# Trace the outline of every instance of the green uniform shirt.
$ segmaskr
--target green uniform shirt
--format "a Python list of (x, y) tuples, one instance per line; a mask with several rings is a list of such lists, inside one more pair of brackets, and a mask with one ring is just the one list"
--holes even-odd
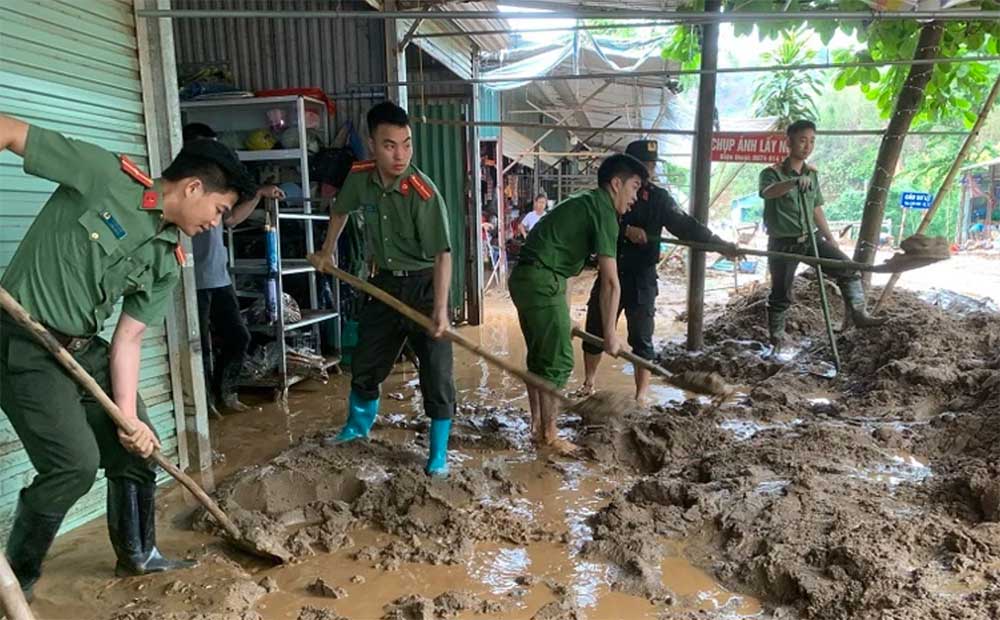
[[(800, 237), (808, 234), (810, 228), (815, 228), (814, 209), (824, 204), (824, 200), (819, 185), (817, 172), (803, 165), (803, 172), (799, 173), (790, 168), (787, 161), (764, 168), (759, 177), (759, 194), (763, 199), (763, 193), (766, 188), (775, 183), (799, 178), (802, 174), (811, 176), (812, 182), (810, 189), (803, 192), (797, 185), (786, 194), (778, 198), (764, 199), (764, 221), (769, 237), (780, 238)], [(805, 207), (805, 220), (803, 217), (801, 205)]]
[(558, 205), (532, 228), (520, 253), (520, 260), (541, 265), (563, 277), (573, 277), (581, 272), (587, 258), (592, 254), (614, 258), (617, 254), (617, 240), (619, 232), (618, 216), (610, 195), (606, 190), (598, 188), (573, 195)]
[(340, 214), (355, 213), (364, 220), (367, 254), (381, 270), (393, 271), (398, 270), (414, 271), (433, 267), (436, 255), (450, 250), (450, 238), (447, 209), (438, 189), (428, 177), (411, 165), (396, 180), (390, 189), (383, 187), (378, 172), (371, 162), (356, 165), (342, 187), (333, 205), (333, 212)]
[(38, 321), (69, 336), (86, 337), (99, 333), (118, 300), (124, 297), (123, 312), (149, 326), (162, 316), (180, 272), (175, 250), (180, 236), (176, 227), (162, 223), (162, 198), (158, 182), (144, 205), (145, 187), (124, 172), (116, 155), (88, 143), (67, 138), (58, 133), (31, 125), (28, 133), (23, 164), (26, 173), (53, 181), (59, 185), (39, 213), (20, 244), (0, 283)]

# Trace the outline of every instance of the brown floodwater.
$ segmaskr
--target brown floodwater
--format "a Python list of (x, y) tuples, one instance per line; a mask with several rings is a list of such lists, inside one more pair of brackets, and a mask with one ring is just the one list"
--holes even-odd
[[(760, 617), (763, 608), (753, 597), (730, 591), (684, 557), (683, 544), (670, 543), (675, 553), (662, 562), (662, 583), (675, 597), (670, 608), (615, 590), (616, 568), (579, 557), (580, 548), (592, 535), (586, 519), (606, 504), (611, 490), (629, 482), (626, 478), (610, 476), (591, 463), (562, 459), (558, 472), (530, 449), (523, 451), (452, 451), (452, 467), (475, 467), (485, 459), (504, 459), (512, 478), (527, 489), (508, 505), (530, 522), (560, 525), (569, 532), (568, 544), (543, 542), (520, 545), (480, 543), (466, 563), (459, 565), (402, 564), (398, 570), (384, 572), (351, 557), (359, 547), (391, 541), (391, 535), (368, 528), (352, 531), (354, 546), (334, 553), (317, 555), (291, 565), (272, 567), (240, 554), (230, 554), (240, 566), (205, 553), (205, 548), (230, 555), (215, 538), (188, 529), (194, 502), (174, 484), (159, 492), (159, 545), (166, 554), (203, 557), (201, 566), (166, 577), (120, 580), (113, 577), (114, 558), (102, 518), (57, 539), (37, 588), (34, 609), (39, 619), (107, 618), (119, 610), (152, 605), (164, 611), (185, 611), (192, 596), (167, 596), (163, 586), (178, 579), (204, 595), (224, 586), (244, 569), (257, 581), (270, 576), (280, 589), (261, 598), (254, 608), (265, 620), (296, 619), (303, 606), (328, 607), (351, 619), (381, 618), (385, 605), (402, 596), (416, 594), (432, 598), (446, 591), (464, 590), (484, 599), (513, 602), (510, 609), (495, 617), (529, 620), (544, 604), (557, 599), (553, 589), (560, 586), (588, 618), (659, 618), (664, 611), (705, 610), (708, 618)], [(253, 411), (212, 422), (212, 442), (218, 461), (210, 477), (218, 481), (245, 465), (263, 463), (302, 438), (323, 431), (335, 431), (344, 420), (349, 376), (334, 376), (326, 386), (310, 381), (291, 389), (286, 409), (247, 394), (246, 402), (257, 402)], [(461, 404), (511, 405), (527, 409), (522, 383), (456, 347), (455, 378)], [(513, 307), (503, 295), (492, 294), (486, 324), (461, 332), (501, 356), (523, 365), (524, 348)], [(384, 386), (382, 416), (422, 416), (416, 373), (410, 364), (399, 364)], [(633, 393), (631, 365), (605, 358), (598, 377), (599, 388)], [(657, 337), (679, 336), (684, 325), (671, 320), (671, 304), (661, 304)], [(309, 594), (306, 586), (319, 578), (346, 591), (347, 597), (334, 600)], [(682, 400), (686, 394), (654, 379), (653, 403)], [(412, 431), (381, 427), (374, 432), (383, 438), (406, 443), (413, 439)], [(569, 388), (581, 383), (582, 358), (577, 345), (577, 371)], [(588, 284), (577, 282), (575, 302), (584, 302)], [(581, 303), (574, 304), (574, 319), (582, 323)]]

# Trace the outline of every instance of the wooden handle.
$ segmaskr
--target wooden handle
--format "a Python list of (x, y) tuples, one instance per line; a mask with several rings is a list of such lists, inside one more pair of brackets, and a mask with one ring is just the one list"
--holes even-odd
[[(749, 255), (798, 261), (807, 264), (818, 266), (856, 271), (867, 271), (880, 273), (906, 271), (923, 265), (913, 265), (905, 264), (893, 265), (888, 263), (879, 265), (871, 265), (859, 262), (810, 256), (793, 253), (758, 250), (750, 248), (738, 247), (738, 252), (743, 255)], [(661, 237), (657, 240), (667, 243), (690, 247), (694, 249), (721, 253), (730, 249), (717, 244), (684, 240), (666, 237)]]
[[(4, 311), (41, 343), (66, 369), (102, 406), (118, 427), (128, 434), (134, 433), (134, 426), (130, 420), (125, 418), (116, 404), (76, 360), (52, 335), (43, 325), (34, 320), (20, 304), (4, 289), (0, 286), (0, 304)], [(197, 483), (164, 457), (158, 449), (153, 451), (151, 458), (193, 494), (199, 501), (234, 539), (238, 540), (242, 538), (237, 527)]]
[[(621, 350), (616, 357), (626, 360), (637, 366), (647, 369), (651, 372), (667, 379), (668, 381), (674, 378), (673, 373), (658, 365), (645, 359), (640, 357), (629, 351)], [(577, 327), (573, 327), (572, 331), (573, 335), (594, 346), (604, 348), (604, 340)]]
[[(492, 364), (567, 404), (572, 402), (550, 383), (527, 370), (514, 366), (449, 328), (443, 337), (481, 357)], [(434, 332), (434, 325), (431, 319), (401, 301), (383, 290), (355, 276), (336, 267), (324, 265), (323, 270), (359, 290), (368, 294), (384, 303), (429, 332)]]
[(6, 559), (5, 555), (0, 552), (0, 602), (8, 620), (36, 620), (25, 598), (18, 581)]

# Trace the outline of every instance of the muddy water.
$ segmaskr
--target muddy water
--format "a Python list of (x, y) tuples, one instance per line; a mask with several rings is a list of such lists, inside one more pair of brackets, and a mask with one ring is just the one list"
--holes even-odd
[[(639, 597), (616, 591), (615, 569), (606, 564), (582, 560), (577, 554), (592, 535), (586, 519), (606, 505), (611, 491), (630, 483), (626, 478), (608, 476), (593, 465), (570, 460), (550, 461), (530, 450), (458, 450), (453, 451), (452, 467), (477, 467), (486, 460), (502, 462), (523, 489), (510, 506), (526, 520), (567, 533), (562, 541), (524, 544), (479, 543), (467, 563), (451, 566), (403, 563), (397, 570), (382, 571), (352, 557), (360, 547), (389, 542), (393, 536), (371, 529), (352, 530), (353, 545), (335, 553), (315, 555), (292, 565), (272, 567), (230, 550), (211, 537), (188, 529), (193, 500), (174, 486), (160, 494), (159, 546), (169, 553), (200, 558), (200, 567), (172, 575), (118, 581), (112, 576), (113, 558), (102, 519), (60, 538), (48, 560), (45, 575), (36, 588), (35, 611), (41, 619), (105, 618), (124, 610), (153, 607), (163, 611), (225, 611), (213, 596), (235, 584), (272, 578), (278, 589), (245, 606), (266, 619), (295, 619), (304, 606), (329, 608), (348, 618), (381, 618), (385, 606), (400, 597), (416, 594), (431, 599), (447, 591), (467, 591), (503, 606), (503, 612), (478, 617), (529, 618), (552, 600), (579, 607), (587, 618), (658, 618), (665, 609)], [(212, 422), (213, 446), (218, 458), (212, 476), (218, 481), (247, 464), (262, 463), (304, 437), (338, 428), (344, 419), (349, 376), (334, 376), (326, 387), (309, 381), (290, 392), (287, 411), (261, 399), (253, 412)], [(684, 558), (681, 546), (661, 565), (663, 586), (674, 595), (670, 611), (706, 611), (706, 618), (758, 617), (762, 608), (754, 598), (730, 592)], [(523, 386), (515, 379), (456, 348), (456, 378), (461, 404), (505, 405), (527, 409)], [(408, 364), (399, 364), (384, 386), (382, 416), (390, 425), (377, 427), (374, 435), (412, 448), (415, 433), (397, 422), (422, 418), (416, 371)], [(464, 334), (511, 361), (523, 364), (523, 343), (512, 306), (505, 298), (491, 298), (487, 323), (479, 328), (464, 328)], [(633, 381), (630, 364), (605, 358), (598, 379), (601, 388), (632, 393)], [(312, 594), (306, 588), (318, 578), (347, 595), (334, 600)], [(680, 401), (685, 394), (654, 380), (653, 402)], [(675, 336), (681, 327), (661, 311), (657, 337)], [(526, 414), (512, 421), (510, 432), (522, 446), (527, 438)], [(577, 346), (577, 370), (570, 387), (581, 382), (582, 360)], [(576, 301), (582, 302), (590, 285), (578, 282)], [(573, 316), (582, 323), (582, 312), (578, 303)], [(457, 617), (473, 617), (471, 610)]]

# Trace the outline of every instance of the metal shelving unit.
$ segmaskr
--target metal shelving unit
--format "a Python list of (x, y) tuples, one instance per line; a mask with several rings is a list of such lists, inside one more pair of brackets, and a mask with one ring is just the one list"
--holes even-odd
[[(243, 133), (266, 125), (268, 110), (286, 110), (293, 126), (298, 128), (298, 149), (237, 150), (240, 161), (272, 164), (285, 167), (299, 165), (302, 196), (281, 201), (267, 200), (264, 208), (269, 212), (278, 241), (279, 255), (279, 270), (277, 276), (278, 313), (273, 325), (251, 325), (251, 332), (272, 334), (280, 346), (279, 365), (273, 376), (250, 382), (243, 382), (244, 387), (274, 387), (277, 399), (286, 397), (288, 388), (306, 377), (298, 375), (289, 375), (287, 362), (288, 336), (297, 330), (309, 329), (318, 348), (320, 341), (320, 327), (323, 322), (334, 321), (334, 349), (339, 352), (341, 348), (341, 326), (339, 286), (332, 286), (334, 309), (319, 309), (318, 274), (305, 258), (288, 258), (281, 256), (281, 238), (283, 225), (303, 227), (306, 252), (311, 253), (315, 248), (313, 222), (328, 221), (328, 215), (313, 213), (314, 200), (311, 195), (308, 160), (306, 110), (318, 112), (321, 125), (320, 133), (325, 140), (328, 136), (328, 117), (323, 102), (303, 96), (284, 96), (280, 97), (226, 99), (181, 103), (186, 122), (205, 122), (221, 135), (226, 132)], [(300, 302), (302, 321), (285, 324), (284, 277), (307, 277), (309, 293), (308, 307)], [(233, 273), (267, 277), (267, 258), (234, 259), (234, 235), (238, 233), (262, 232), (262, 226), (240, 226), (228, 231), (230, 265)], [(340, 363), (339, 355), (325, 356), (325, 368), (329, 370)], [(258, 298), (264, 296), (258, 292), (237, 291), (241, 296)]]

